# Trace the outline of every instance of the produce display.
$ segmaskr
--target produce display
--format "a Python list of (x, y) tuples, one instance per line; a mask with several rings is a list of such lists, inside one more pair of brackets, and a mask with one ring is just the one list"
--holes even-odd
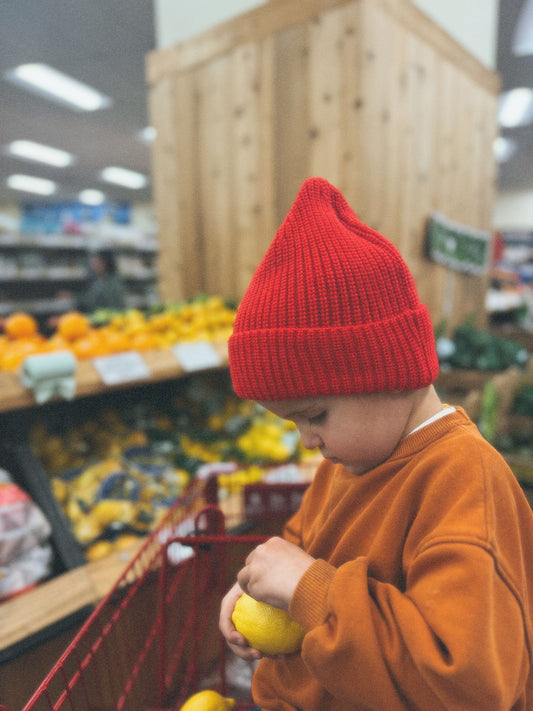
[(107, 407), (89, 416), (65, 424), (64, 418), (34, 423), (30, 431), (30, 441), (33, 451), (49, 478), (54, 495), (69, 521), (76, 539), (85, 550), (88, 560), (101, 557), (131, 541), (131, 536), (144, 535), (155, 527), (169, 508), (184, 491), (193, 477), (202, 476), (205, 469), (225, 462), (223, 492), (237, 491), (247, 483), (260, 481), (270, 469), (282, 463), (298, 461), (303, 453), (297, 430), (293, 424), (278, 418), (254, 403), (240, 400), (233, 393), (227, 372), (199, 374), (181, 382), (176, 394), (166, 398), (169, 404), (154, 405), (146, 398), (120, 409)]
[(36, 319), (26, 313), (13, 313), (3, 321), (3, 332), (0, 336), (0, 370), (17, 371), (26, 356), (69, 349), (80, 360), (132, 350), (141, 351), (169, 347), (178, 342), (227, 340), (232, 330), (236, 310), (220, 297), (200, 295), (189, 301), (155, 307), (146, 313), (133, 308), (121, 312), (99, 311), (89, 316), (74, 311), (63, 314), (59, 319), (54, 332), (48, 338), (40, 332)]
[[(506, 459), (515, 475), (520, 482), (529, 486), (533, 485), (533, 361), (529, 360), (525, 368), (512, 366), (503, 371), (495, 372), (477, 383), (461, 404), (478, 427), (481, 433)], [(453, 394), (450, 398), (448, 393), (440, 393), (449, 402), (457, 403)], [(460, 372), (457, 370), (457, 383), (461, 382)]]
[[(489, 431), (487, 438), (505, 455), (510, 455), (531, 461), (526, 468), (523, 461), (520, 472), (515, 472), (520, 479), (524, 479), (523, 472), (527, 469), (527, 481), (531, 483), (533, 478), (533, 384), (530, 376), (521, 379), (512, 387), (498, 387), (495, 382), (487, 383), (484, 390), (484, 398), (487, 402), (481, 413), (485, 421), (490, 421), (491, 416), (499, 426)], [(513, 471), (518, 463), (513, 461)]]
[(451, 339), (441, 335), (437, 336), (436, 341), (437, 351), (441, 367), (446, 367), (492, 371), (501, 371), (512, 366), (524, 367), (528, 361), (529, 355), (528, 350), (523, 345), (511, 339), (495, 336), (485, 330), (477, 328), (470, 322), (466, 322), (455, 329)]
[(525, 384), (517, 391), (512, 403), (512, 413), (518, 415), (526, 417), (533, 417), (533, 384)]

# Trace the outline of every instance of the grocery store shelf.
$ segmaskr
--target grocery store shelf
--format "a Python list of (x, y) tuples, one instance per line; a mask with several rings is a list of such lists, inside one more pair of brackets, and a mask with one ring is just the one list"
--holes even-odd
[[(83, 556), (79, 560), (62, 556), (65, 571), (0, 604), (0, 625), (2, 632), (0, 643), (0, 662), (8, 664), (35, 648), (47, 643), (58, 631), (69, 630), (82, 623), (91, 610), (107, 595), (147, 539), (141, 539), (125, 549), (115, 550), (103, 558), (85, 563)], [(179, 347), (160, 349), (138, 353), (148, 368), (150, 377), (125, 381), (113, 386), (105, 385), (94, 360), (79, 361), (76, 374), (76, 398), (96, 395), (111, 390), (167, 381), (212, 368), (228, 368), (228, 345), (226, 341), (207, 344), (218, 354), (220, 366), (208, 365), (207, 357), (202, 363), (202, 349), (194, 349), (199, 343), (181, 344), (190, 346), (189, 357), (192, 352), (197, 358), (198, 370), (194, 370)], [(0, 372), (0, 412), (7, 413), (7, 420), (17, 423), (19, 418), (8, 413), (37, 407), (32, 392), (22, 387), (16, 373)], [(228, 493), (224, 490), (225, 497), (220, 506), (225, 515), (228, 528), (240, 526), (245, 515), (242, 491)], [(303, 458), (298, 467), (304, 480), (312, 480), (317, 463), (318, 452), (314, 452)], [(30, 467), (25, 459), (15, 457), (6, 461), (11, 469), (22, 469), (30, 480)], [(44, 500), (33, 493), (34, 498), (42, 507)]]
[(137, 551), (141, 542), (119, 553), (113, 553), (103, 559), (78, 567), (39, 585), (34, 589), (3, 602), (0, 606), (0, 625), (2, 632), (0, 651), (14, 646), (88, 606), (94, 606), (106, 595)]
[[(75, 397), (82, 397), (96, 395), (114, 389), (128, 387), (136, 384), (157, 382), (181, 377), (195, 371), (186, 370), (180, 363), (177, 356), (172, 348), (161, 348), (142, 352), (137, 355), (146, 365), (149, 375), (146, 377), (127, 379), (127, 373), (123, 381), (112, 386), (104, 384), (102, 377), (93, 360), (87, 360), (79, 361), (76, 373), (76, 392)], [(37, 406), (33, 391), (26, 388), (21, 384), (18, 373), (4, 371), (0, 371), (0, 412), (7, 412)], [(220, 367), (227, 367), (228, 363), (227, 341), (210, 343), (220, 358)]]
[[(99, 560), (93, 561), (62, 574), (28, 591), (0, 604), (0, 628), (2, 632), (0, 643), (0, 652), (14, 647), (22, 642), (35, 636), (87, 607), (91, 608), (98, 604), (113, 587), (124, 570), (137, 553), (146, 540), (141, 538), (138, 542), (119, 552), (114, 552)], [(240, 495), (231, 495), (221, 506), (226, 516), (230, 516), (232, 522), (237, 523), (242, 519), (242, 500)]]
[(470, 390), (483, 388), (487, 381), (494, 377), (494, 371), (486, 370), (463, 369), (456, 368), (448, 370), (441, 369), (435, 384), (437, 388), (441, 388), (446, 391), (451, 390), (462, 390), (466, 391)]
[[(81, 293), (90, 276), (87, 263), (93, 247), (87, 237), (82, 235), (21, 235), (0, 233), (0, 284), (3, 296), (0, 315), (6, 316), (15, 311), (27, 311), (36, 316), (52, 315), (61, 312), (62, 306), (55, 300), (59, 293), (67, 288), (75, 294)], [(126, 298), (130, 307), (145, 308), (151, 305), (152, 291), (156, 292), (158, 273), (155, 265), (158, 257), (158, 242), (148, 236), (137, 234), (135, 240), (124, 243), (116, 241), (111, 234), (98, 241), (98, 247), (111, 249), (116, 257), (118, 272), (126, 284)], [(28, 299), (26, 294), (28, 282), (32, 282), (32, 295), (36, 298)], [(75, 299), (71, 299), (69, 305), (62, 310), (70, 309)]]
[(27, 301), (5, 301), (0, 304), (0, 316), (8, 316), (18, 310), (25, 311), (36, 315), (47, 314), (59, 314), (64, 313), (75, 308), (75, 301), (71, 298), (64, 298), (60, 299), (42, 299)]

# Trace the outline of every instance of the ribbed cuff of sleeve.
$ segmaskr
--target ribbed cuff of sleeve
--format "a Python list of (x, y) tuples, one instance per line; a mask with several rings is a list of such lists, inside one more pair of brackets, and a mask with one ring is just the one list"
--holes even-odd
[(298, 583), (290, 602), (289, 613), (291, 617), (307, 630), (311, 629), (324, 622), (328, 614), (327, 605), (327, 600), (329, 588), (336, 571), (335, 567), (321, 559), (317, 559), (308, 569), (301, 578)]

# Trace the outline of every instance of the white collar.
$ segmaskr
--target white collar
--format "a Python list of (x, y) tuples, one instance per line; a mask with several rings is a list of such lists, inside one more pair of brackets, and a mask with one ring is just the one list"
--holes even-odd
[(423, 422), (412, 430), (409, 434), (412, 434), (417, 431), (436, 421), (442, 417), (454, 412), (455, 412), (456, 408), (452, 406), (444, 406), (441, 410)]

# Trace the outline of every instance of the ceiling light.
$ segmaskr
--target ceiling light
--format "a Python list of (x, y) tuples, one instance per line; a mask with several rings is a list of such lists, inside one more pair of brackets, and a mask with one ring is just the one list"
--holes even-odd
[(111, 99), (92, 88), (61, 72), (45, 64), (37, 63), (21, 65), (4, 73), (6, 79), (49, 98), (66, 104), (77, 110), (88, 111), (93, 111), (107, 107), (111, 104)]
[(50, 180), (36, 177), (19, 174), (13, 174), (7, 178), (7, 184), (11, 189), (43, 195), (50, 195), (56, 191), (56, 183)]
[(516, 141), (512, 140), (512, 139), (500, 136), (501, 137), (496, 138), (493, 144), (493, 151), (495, 160), (499, 163), (507, 161), (516, 151)]
[(65, 167), (73, 163), (74, 159), (73, 155), (65, 151), (31, 141), (25, 140), (17, 140), (7, 145), (6, 149), (9, 154), (20, 158), (45, 163), (57, 167)]
[(95, 206), (103, 204), (105, 201), (105, 195), (102, 191), (94, 189), (87, 189), (80, 192), (78, 196), (79, 200), (83, 203), (88, 205)]
[(111, 166), (104, 169), (101, 173), (101, 177), (105, 182), (113, 183), (132, 189), (139, 189), (145, 187), (148, 181), (146, 176), (137, 172), (118, 167)]
[(502, 93), (500, 97), (500, 104), (498, 118), (500, 126), (509, 128), (529, 124), (533, 119), (533, 92), (531, 89), (522, 87), (513, 89)]
[(533, 54), (533, 0), (524, 0), (513, 35), (512, 46), (513, 53), (517, 56), (525, 56)]
[(155, 128), (151, 126), (148, 126), (143, 129), (137, 133), (137, 139), (141, 142), (149, 145), (155, 140), (157, 132)]

